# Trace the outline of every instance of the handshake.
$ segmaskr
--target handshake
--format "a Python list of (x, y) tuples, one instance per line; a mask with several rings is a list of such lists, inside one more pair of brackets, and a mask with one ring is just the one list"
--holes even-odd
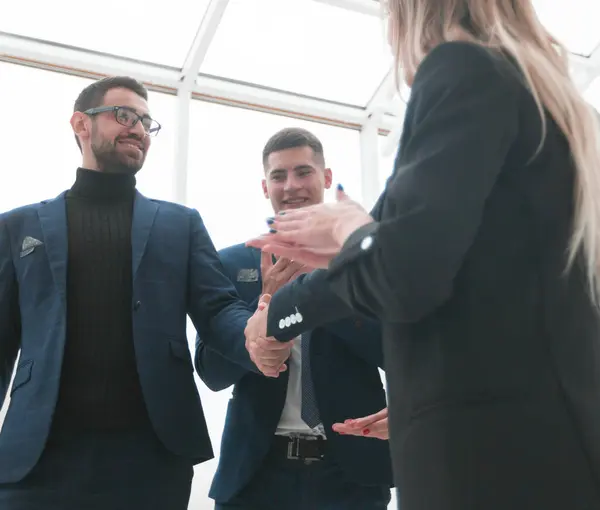
[(295, 280), (298, 276), (309, 272), (313, 269), (283, 257), (275, 261), (270, 253), (263, 251), (261, 257), (262, 291), (257, 310), (248, 322), (245, 329), (246, 347), (252, 361), (263, 374), (268, 377), (278, 377), (280, 373), (287, 370), (286, 362), (290, 356), (294, 340), (287, 342), (280, 342), (275, 339), (266, 337), (268, 308), (271, 296), (284, 285)]
[(271, 294), (263, 294), (260, 298), (257, 310), (249, 320), (245, 329), (246, 342), (245, 344), (252, 361), (263, 374), (268, 377), (278, 377), (280, 373), (288, 369), (286, 363), (290, 355), (293, 344), (293, 340), (286, 342), (280, 342), (275, 339), (266, 336), (268, 307), (271, 298)]

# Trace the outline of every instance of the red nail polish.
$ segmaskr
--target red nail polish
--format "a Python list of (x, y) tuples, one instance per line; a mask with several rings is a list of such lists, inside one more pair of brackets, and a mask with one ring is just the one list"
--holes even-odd
[(363, 431), (363, 435), (369, 435), (370, 433), (370, 429), (364, 429)]

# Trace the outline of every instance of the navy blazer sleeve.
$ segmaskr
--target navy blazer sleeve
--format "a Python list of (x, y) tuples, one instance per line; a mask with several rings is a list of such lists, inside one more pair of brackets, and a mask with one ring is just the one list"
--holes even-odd
[(188, 313), (199, 335), (207, 347), (217, 352), (230, 361), (250, 371), (259, 372), (250, 358), (245, 346), (245, 336), (244, 332), (247, 322), (253, 313), (246, 303), (241, 299), (232, 283), (225, 274), (218, 255), (198, 212), (193, 209), (191, 221), (191, 234), (189, 280)]
[(434, 49), (421, 65), (414, 82), (405, 125), (407, 132), (395, 172), (399, 175), (390, 182), (381, 218), (375, 223), (363, 227), (352, 235), (330, 267), (330, 280), (334, 291), (352, 308), (369, 311), (388, 322), (414, 322), (429, 314), (449, 298), (453, 290), (453, 281), (477, 233), (487, 199), (500, 173), (518, 131), (519, 109), (522, 88), (503, 58), (482, 47), (463, 42), (444, 44)]
[(11, 245), (8, 228), (6, 221), (6, 216), (0, 216), (0, 407), (3, 405), (11, 378), (15, 362), (20, 346), (21, 326), (16, 275), (11, 253)]
[[(198, 333), (196, 341), (195, 366), (201, 380), (205, 383), (207, 387), (213, 391), (220, 391), (227, 388), (235, 384), (249, 371), (242, 365), (231, 361), (205, 344), (203, 337)], [(233, 274), (231, 257), (223, 257), (219, 252), (221, 262), (227, 274)], [(256, 299), (247, 306), (253, 311), (257, 308), (259, 295)]]

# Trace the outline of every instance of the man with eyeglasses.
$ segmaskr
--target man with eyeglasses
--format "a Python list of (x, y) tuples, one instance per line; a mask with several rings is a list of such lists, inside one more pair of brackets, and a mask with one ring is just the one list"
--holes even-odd
[(80, 92), (70, 122), (83, 158), (72, 187), (54, 199), (0, 214), (0, 405), (5, 399), (16, 358), (20, 354), (12, 386), (10, 404), (0, 437), (0, 509), (5, 510), (88, 510), (187, 509), (194, 465), (214, 457), (193, 373), (193, 365), (186, 338), (186, 313), (206, 342), (223, 355), (258, 371), (245, 352), (244, 328), (251, 314), (223, 272), (216, 252), (198, 213), (180, 205), (146, 198), (135, 190), (137, 172), (142, 168), (152, 137), (161, 127), (149, 114), (146, 88), (129, 77), (112, 77), (95, 82)]

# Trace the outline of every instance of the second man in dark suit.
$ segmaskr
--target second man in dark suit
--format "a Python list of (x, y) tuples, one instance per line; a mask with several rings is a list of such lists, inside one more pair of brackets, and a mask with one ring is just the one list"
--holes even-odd
[[(379, 324), (361, 319), (349, 319), (307, 332), (295, 339), (288, 362), (288, 369), (275, 378), (258, 375), (216, 353), (199, 336), (196, 357), (196, 366), (202, 380), (215, 391), (234, 385), (233, 397), (229, 403), (218, 468), (210, 492), (218, 510), (232, 509), (257, 510), (317, 509), (324, 510), (384, 510), (390, 501), (391, 467), (387, 442), (336, 434), (332, 429), (333, 424), (352, 418), (372, 414), (385, 407), (385, 395), (378, 368), (382, 363)], [(316, 137), (305, 130), (292, 128), (280, 131), (269, 140), (263, 151), (264, 178), (263, 190), (276, 212), (323, 202), (325, 189), (331, 186), (331, 170), (326, 168), (322, 145)], [(270, 293), (309, 269), (282, 258), (275, 263), (258, 250), (237, 244), (220, 252), (223, 266), (243, 299), (255, 309), (261, 294)]]

